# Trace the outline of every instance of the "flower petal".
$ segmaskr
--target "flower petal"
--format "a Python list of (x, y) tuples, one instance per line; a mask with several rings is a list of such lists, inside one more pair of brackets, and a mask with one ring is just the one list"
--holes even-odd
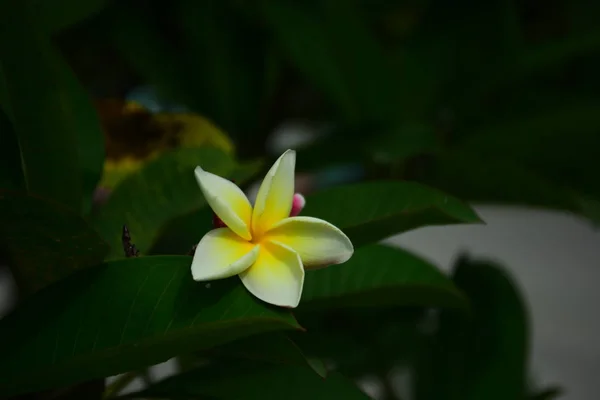
[(273, 242), (261, 244), (258, 258), (252, 266), (239, 275), (244, 285), (251, 294), (268, 303), (284, 307), (296, 307), (299, 303), (302, 291), (304, 279), (304, 270), (300, 258), (297, 253), (288, 247), (279, 243)]
[(216, 175), (205, 171), (200, 167), (196, 167), (195, 171), (195, 175), (206, 200), (217, 216), (234, 232), (244, 239), (251, 240), (252, 236), (250, 232), (250, 223), (252, 215), (252, 207), (246, 196), (239, 187), (232, 182)]
[(291, 150), (287, 150), (274, 164), (268, 172), (259, 188), (252, 216), (252, 227), (254, 235), (260, 235), (270, 228), (269, 227), (281, 220), (289, 216), (291, 211), (294, 193), (294, 174), (296, 155), (295, 151)]
[(281, 243), (291, 248), (299, 254), (306, 269), (333, 264), (340, 264), (346, 261), (352, 256), (354, 249), (350, 239), (339, 229), (333, 225), (321, 219), (309, 217), (290, 217), (279, 222), (270, 230), (265, 234), (265, 241), (273, 240)]
[(205, 281), (225, 278), (236, 275), (250, 267), (257, 259), (259, 252), (259, 246), (246, 241), (241, 238), (235, 233), (228, 228), (218, 228), (210, 231), (202, 238), (195, 251), (191, 268), (193, 279), (197, 281)]

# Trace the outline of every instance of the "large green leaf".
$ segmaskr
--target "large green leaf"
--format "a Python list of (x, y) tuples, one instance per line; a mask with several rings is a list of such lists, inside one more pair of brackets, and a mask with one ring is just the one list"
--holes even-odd
[(89, 95), (77, 79), (67, 64), (60, 58), (58, 64), (64, 74), (64, 90), (68, 94), (69, 112), (72, 119), (71, 123), (76, 133), (78, 154), (81, 171), (83, 203), (82, 210), (84, 214), (89, 213), (92, 207), (93, 195), (102, 175), (105, 161), (105, 150), (104, 135), (97, 112)]
[(187, 254), (194, 246), (198, 244), (201, 238), (205, 233), (214, 228), (213, 223), (213, 211), (207, 204), (205, 207), (177, 217), (169, 221), (160, 231), (154, 244), (150, 249), (149, 254), (157, 255), (160, 254)]
[(473, 308), (473, 320), (447, 312), (442, 313), (439, 331), (427, 348), (426, 355), (416, 374), (416, 391), (418, 400), (445, 398), (444, 399), (478, 400), (483, 399), (521, 399), (525, 396), (528, 356), (528, 343), (529, 339), (527, 315), (524, 302), (512, 279), (504, 270), (493, 264), (482, 262), (472, 262), (464, 259), (459, 262), (454, 275), (455, 284), (468, 296)]
[(370, 398), (360, 391), (351, 381), (339, 374), (335, 373), (324, 379), (318, 376), (308, 368), (295, 366), (269, 366), (264, 364), (248, 362), (242, 363), (217, 362), (167, 379), (152, 386), (146, 390), (122, 397), (131, 398), (170, 398), (181, 399), (185, 398), (236, 399), (244, 399), (279, 400), (283, 399), (298, 400), (312, 399), (317, 400), (341, 399), (348, 400), (365, 400)]
[(356, 247), (375, 242), (397, 233), (408, 231), (423, 226), (462, 223), (477, 223), (481, 221), (475, 212), (467, 205), (455, 198), (437, 190), (412, 182), (386, 181), (377, 181), (337, 187), (318, 192), (307, 197), (307, 205), (301, 214), (324, 219), (342, 229), (350, 238)]
[(398, 306), (449, 307), (466, 307), (465, 299), (450, 280), (432, 265), (408, 252), (403, 250), (382, 245), (370, 245), (357, 250), (346, 263), (314, 271), (307, 271), (300, 309), (300, 312), (306, 308), (349, 307)]
[(58, 56), (48, 37), (41, 33), (32, 11), (26, 1), (4, 2), (0, 10), (3, 28), (0, 38), (0, 59), (7, 96), (3, 96), (2, 100), (9, 102), (3, 105), (13, 123), (19, 142), (27, 187), (30, 191), (63, 202), (78, 211), (82, 202), (82, 185), (78, 172), (80, 168), (77, 151), (76, 132), (74, 128), (68, 95), (65, 91), (63, 79), (65, 75), (58, 68)]
[(179, 354), (209, 348), (253, 334), (277, 330), (300, 328), (293, 317), (288, 311), (267, 306), (250, 295), (236, 278), (200, 284), (193, 281), (190, 274), (191, 256), (163, 256), (134, 258), (106, 263), (74, 275), (36, 294), (0, 322), (0, 391), (7, 395), (37, 390), (120, 373), (161, 362)]
[(416, 337), (416, 327), (426, 308), (458, 309), (461, 313), (468, 311), (468, 301), (449, 279), (429, 263), (403, 250), (380, 245), (370, 245), (357, 250), (351, 259), (344, 264), (306, 273), (302, 302), (296, 314), (308, 332), (292, 336), (309, 354), (331, 360), (338, 369), (349, 376), (358, 376), (391, 368), (395, 364), (411, 357)]
[[(121, 242), (121, 228), (124, 223), (128, 226), (137, 247), (143, 253), (150, 249), (157, 237), (162, 226), (172, 219), (198, 209), (206, 204), (194, 175), (194, 168), (199, 165), (208, 171), (226, 177), (233, 173), (236, 169), (234, 161), (222, 151), (211, 148), (182, 148), (165, 153), (128, 177), (118, 185), (107, 202), (93, 218), (93, 224), (100, 234), (111, 246), (111, 258), (123, 257)], [(192, 232), (194, 242), (199, 240), (204, 231)]]
[(242, 339), (208, 350), (207, 354), (212, 356), (227, 357), (234, 359), (242, 359), (255, 360), (263, 362), (286, 365), (308, 366), (314, 370), (317, 374), (324, 378), (327, 374), (326, 368), (322, 361), (315, 357), (305, 355), (303, 349), (287, 336), (281, 333), (256, 335), (251, 337)]
[(4, 82), (0, 86), (0, 91), (6, 91), (0, 98), (18, 137), (26, 185), (29, 191), (61, 202), (76, 210), (88, 211), (91, 206), (91, 196), (102, 170), (104, 151), (102, 132), (94, 109), (88, 96), (39, 24), (39, 12), (31, 7), (31, 2), (3, 2), (0, 13), (3, 17), (3, 29), (0, 38), (0, 68), (4, 76)]
[(93, 229), (91, 229), (81, 217), (63, 206), (28, 195), (6, 191), (0, 191), (0, 219), (3, 223), (0, 227), (0, 245), (10, 259), (10, 266), (22, 294), (29, 294), (69, 275), (76, 270), (97, 264), (102, 261), (108, 251), (108, 247)]

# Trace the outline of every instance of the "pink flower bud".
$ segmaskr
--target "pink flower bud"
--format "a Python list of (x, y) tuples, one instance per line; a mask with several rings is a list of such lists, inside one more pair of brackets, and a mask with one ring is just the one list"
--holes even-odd
[(290, 214), (290, 217), (293, 217), (299, 215), (306, 203), (306, 201), (303, 195), (299, 193), (296, 193), (295, 195), (294, 193), (292, 207)]
[(213, 215), (213, 229), (226, 227), (226, 225), (214, 212)]

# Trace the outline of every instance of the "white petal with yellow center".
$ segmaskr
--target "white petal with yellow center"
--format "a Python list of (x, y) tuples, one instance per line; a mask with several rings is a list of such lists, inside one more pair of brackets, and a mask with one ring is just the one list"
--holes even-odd
[(210, 231), (202, 238), (195, 251), (191, 267), (193, 279), (197, 281), (203, 281), (219, 279), (230, 277), (238, 274), (247, 269), (257, 260), (260, 246), (256, 245), (244, 240), (228, 228), (219, 228)]
[(288, 150), (277, 160), (268, 172), (259, 188), (252, 216), (252, 230), (255, 235), (259, 236), (276, 223), (289, 216), (292, 207), (294, 192), (294, 174), (296, 155), (294, 150)]
[(242, 238), (247, 240), (251, 240), (250, 226), (252, 215), (252, 207), (246, 196), (239, 187), (232, 182), (228, 180), (203, 170), (200, 166), (195, 168), (195, 175), (205, 198), (212, 209), (223, 222), (234, 232)]
[(339, 229), (333, 225), (321, 219), (309, 217), (291, 217), (281, 221), (274, 226), (266, 233), (264, 241), (274, 240), (289, 247), (299, 254), (304, 265), (307, 269), (346, 262), (352, 255), (354, 250), (351, 242), (347, 236)]
[(250, 268), (239, 274), (242, 282), (248, 291), (260, 299), (268, 303), (284, 307), (296, 307), (299, 303), (301, 296), (304, 280), (304, 270), (299, 255), (287, 246), (274, 242), (261, 243), (257, 260)]

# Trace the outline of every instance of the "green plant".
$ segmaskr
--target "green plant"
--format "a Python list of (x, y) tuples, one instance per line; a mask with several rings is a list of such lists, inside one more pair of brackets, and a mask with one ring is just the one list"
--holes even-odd
[[(482, 223), (469, 202), (512, 204), (563, 210), (597, 221), (600, 192), (595, 166), (600, 146), (599, 60), (600, 34), (595, 23), (598, 7), (583, 1), (553, 1), (531, 18), (520, 2), (504, 0), (477, 1), (331, 1), (142, 1), (7, 0), (0, 7), (0, 259), (9, 266), (20, 290), (17, 307), (0, 321), (0, 396), (34, 395), (43, 398), (78, 398), (331, 399), (369, 398), (355, 385), (358, 379), (372, 375), (383, 382), (387, 399), (398, 398), (389, 385), (389, 372), (400, 365), (411, 369), (414, 399), (517, 400), (554, 397), (560, 390), (535, 390), (528, 385), (529, 319), (519, 292), (502, 266), (467, 258), (459, 260), (451, 277), (443, 274), (434, 265), (406, 251), (377, 244), (383, 238), (425, 226)], [(298, 150), (298, 169), (309, 174), (349, 163), (360, 166), (367, 176), (360, 182), (332, 187), (309, 194), (304, 214), (329, 221), (351, 238), (356, 253), (344, 264), (306, 273), (304, 291), (299, 306), (292, 310), (267, 305), (249, 294), (236, 277), (202, 284), (192, 281), (190, 249), (212, 228), (212, 213), (192, 175), (196, 166), (233, 180), (244, 189), (268, 166), (265, 144), (274, 127), (294, 118), (333, 123), (333, 132)], [(149, 83), (165, 98), (185, 105), (226, 131), (237, 145), (235, 154), (207, 146), (168, 149), (119, 182), (105, 205), (94, 209), (92, 200), (105, 164), (104, 133), (92, 97), (119, 97), (139, 83)], [(181, 371), (134, 394), (120, 396), (120, 389), (150, 366), (177, 357)], [(124, 374), (107, 387), (105, 377)]]

